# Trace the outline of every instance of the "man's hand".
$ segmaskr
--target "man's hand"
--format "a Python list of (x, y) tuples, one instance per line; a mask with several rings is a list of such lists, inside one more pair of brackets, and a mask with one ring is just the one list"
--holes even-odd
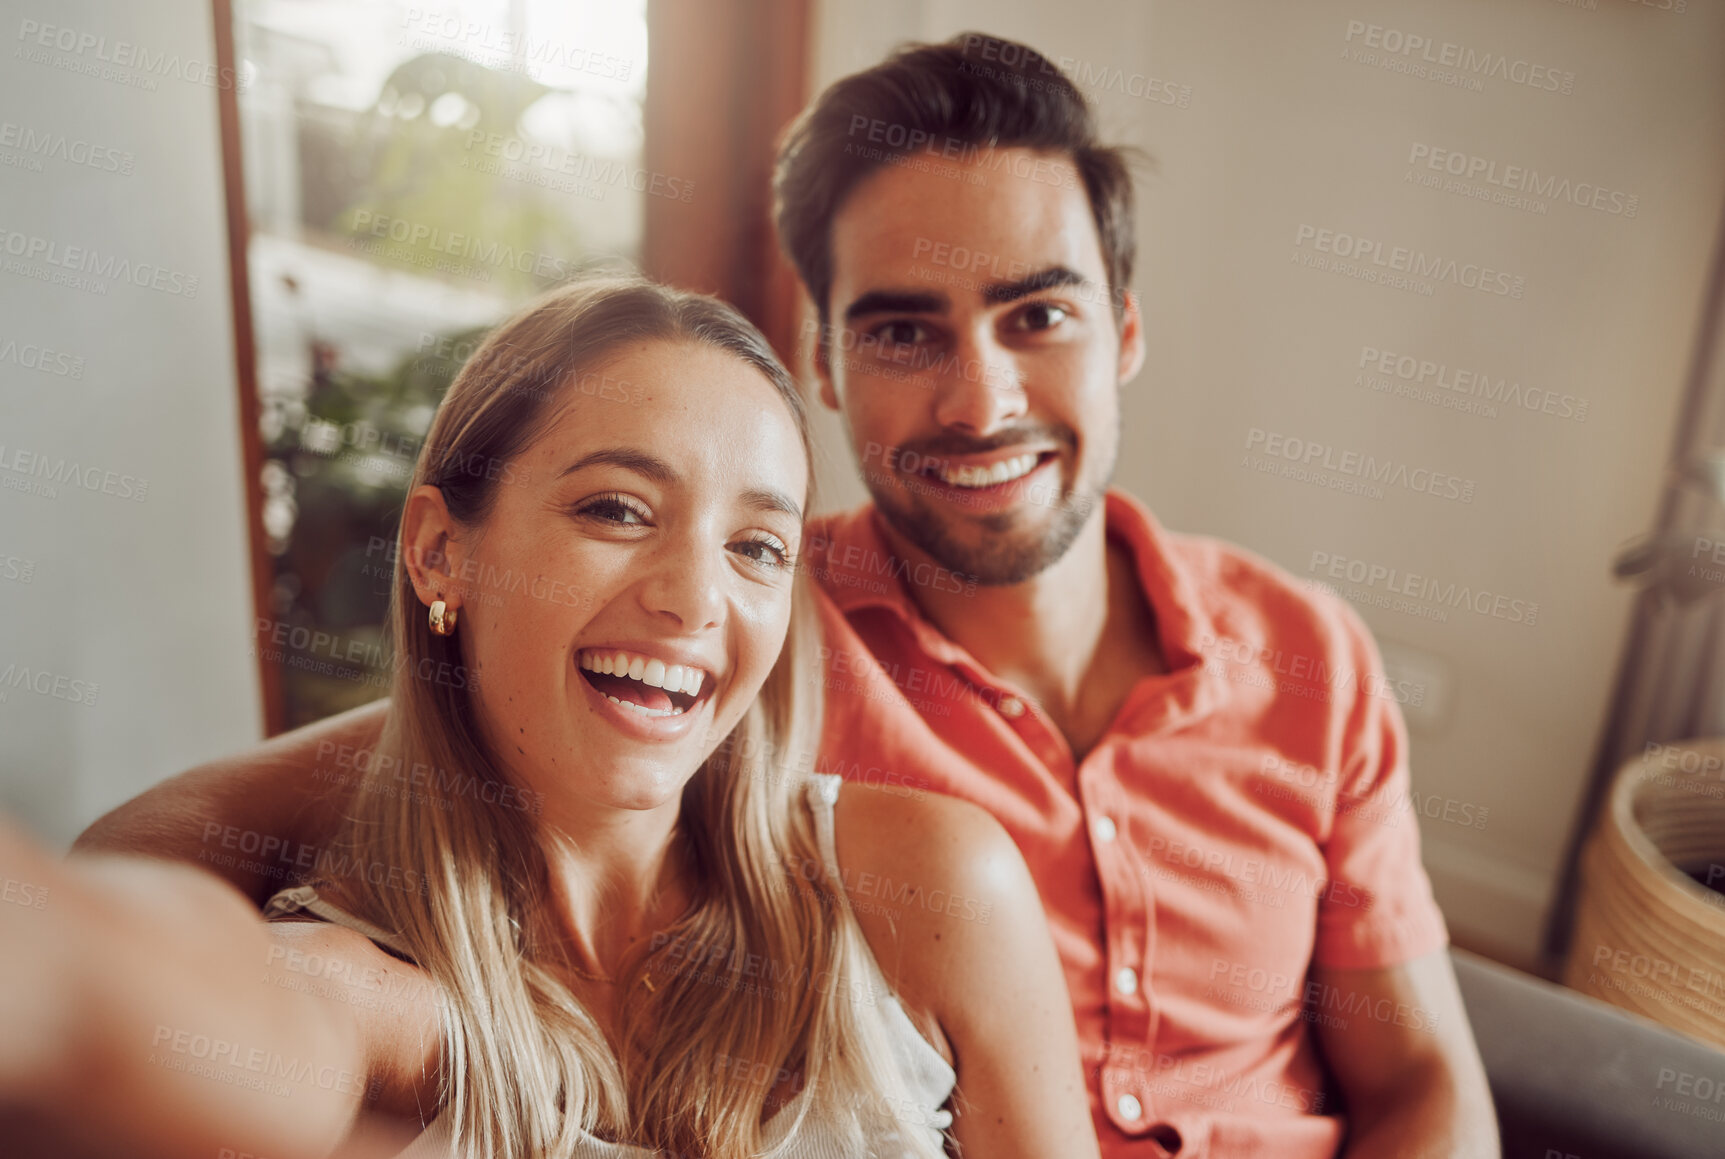
[(260, 905), (275, 892), (297, 883), (296, 859), (282, 852), (324, 849), (338, 826), (344, 803), (370, 757), (355, 758), (357, 753), (376, 747), (389, 702), (382, 700), (283, 735), (245, 753), (206, 764), (161, 783), (95, 821), (74, 843), (72, 853), (137, 855), (181, 862), (217, 874)]
[(1446, 950), (1441, 950), (1400, 966), (1366, 970), (1312, 969), (1310, 991), (1320, 1047), (1341, 1088), (1347, 1106), (1349, 1133), (1342, 1159), (1499, 1159), (1498, 1127), (1487, 1081)]

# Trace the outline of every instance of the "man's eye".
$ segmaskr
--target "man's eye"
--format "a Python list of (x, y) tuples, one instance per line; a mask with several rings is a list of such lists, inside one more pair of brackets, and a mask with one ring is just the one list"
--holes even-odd
[(883, 344), (894, 345), (910, 345), (926, 338), (926, 329), (919, 323), (901, 320), (886, 323), (875, 331), (875, 335)]
[(1050, 328), (1058, 324), (1069, 316), (1068, 311), (1063, 306), (1045, 302), (1028, 305), (1018, 316), (1018, 328), (1025, 330), (1042, 330)]

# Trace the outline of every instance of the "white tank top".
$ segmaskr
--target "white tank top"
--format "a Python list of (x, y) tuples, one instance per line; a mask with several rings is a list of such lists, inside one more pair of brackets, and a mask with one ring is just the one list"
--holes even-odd
[[(945, 1107), (957, 1081), (952, 1067), (914, 1025), (890, 989), (871, 952), (866, 954), (872, 992), (882, 998), (868, 1007), (881, 1019), (911, 1105), (895, 1115), (905, 1129), (925, 1132), (939, 1150), (942, 1131), (951, 1126), (952, 1115)], [(806, 1089), (782, 1107), (766, 1122), (762, 1141), (769, 1149), (789, 1140), (784, 1159), (857, 1159), (845, 1152), (833, 1127), (802, 1110)], [(266, 919), (301, 913), (355, 929), (379, 945), (407, 958), (404, 948), (393, 935), (327, 902), (309, 885), (275, 893), (263, 910)], [(827, 872), (836, 886), (840, 881), (832, 816), (842, 780), (838, 775), (812, 774), (805, 796), (812, 814)], [(396, 1159), (454, 1159), (456, 1155), (448, 1116), (438, 1115)], [(569, 1159), (648, 1159), (660, 1153), (639, 1146), (609, 1142), (582, 1132)], [(871, 1155), (894, 1153), (891, 1138), (868, 1139)]]

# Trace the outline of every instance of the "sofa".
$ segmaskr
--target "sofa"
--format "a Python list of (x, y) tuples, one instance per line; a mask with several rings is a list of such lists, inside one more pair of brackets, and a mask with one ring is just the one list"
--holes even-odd
[(1504, 1159), (1725, 1159), (1725, 1053), (1620, 1009), (1461, 950), (1451, 950), (1455, 971), (1488, 1075), (1499, 1118)]

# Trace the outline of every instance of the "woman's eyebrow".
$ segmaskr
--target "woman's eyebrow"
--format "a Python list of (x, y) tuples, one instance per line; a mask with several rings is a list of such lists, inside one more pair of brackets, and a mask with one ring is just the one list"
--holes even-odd
[(801, 507), (782, 492), (768, 488), (752, 488), (744, 491), (741, 495), (742, 502), (752, 510), (779, 511), (802, 523), (803, 518)]
[[(616, 466), (633, 471), (652, 481), (668, 486), (680, 485), (682, 477), (669, 463), (646, 451), (624, 447), (595, 451), (581, 457), (559, 472), (558, 479), (592, 466)], [(758, 487), (744, 490), (740, 495), (741, 502), (751, 510), (782, 512), (800, 522), (804, 519), (801, 506), (784, 493), (772, 488)]]
[(581, 457), (560, 472), (557, 478), (562, 478), (591, 466), (615, 466), (633, 471), (654, 482), (666, 485), (675, 485), (681, 481), (681, 477), (671, 465), (651, 453), (637, 449), (624, 447), (595, 451)]

